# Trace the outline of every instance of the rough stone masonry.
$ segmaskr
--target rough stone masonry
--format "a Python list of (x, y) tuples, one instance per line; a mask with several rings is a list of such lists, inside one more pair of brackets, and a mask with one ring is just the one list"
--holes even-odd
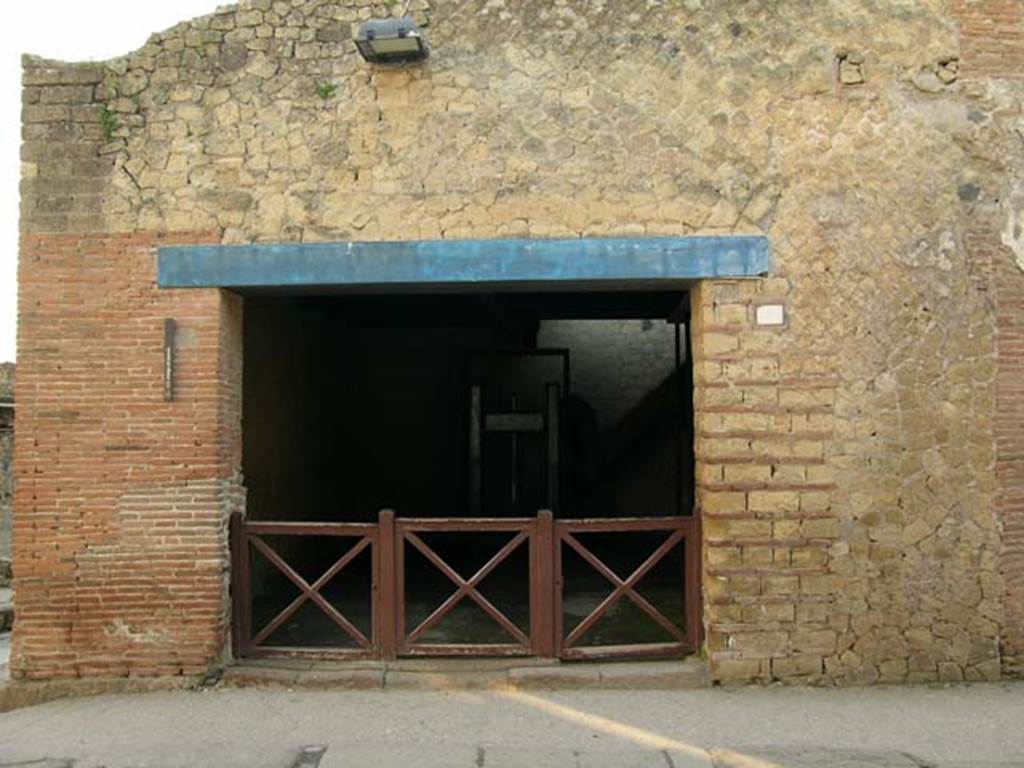
[[(694, 289), (698, 496), (704, 523), (704, 618), (707, 653), (715, 680), (835, 682), (990, 680), (1022, 671), (1024, 650), (1024, 6), (1017, 0), (783, 0), (766, 4), (729, 0), (412, 0), (411, 9), (430, 37), (434, 54), (422, 67), (372, 68), (361, 62), (350, 39), (359, 21), (402, 9), (365, 0), (251, 0), (157, 34), (140, 50), (105, 64), (70, 65), (27, 57), (24, 62), (22, 220), (14, 545), (17, 621), (10, 669), (16, 678), (197, 674), (224, 658), (228, 628), (226, 515), (245, 503), (239, 467), (240, 300), (229, 292), (156, 290), (155, 247), (168, 243), (764, 233), (772, 243), (776, 268), (762, 281), (705, 281)], [(189, 342), (180, 351), (180, 397), (164, 403), (161, 375), (162, 318), (175, 316)], [(786, 323), (769, 328), (754, 325), (757, 306), (783, 303)]]

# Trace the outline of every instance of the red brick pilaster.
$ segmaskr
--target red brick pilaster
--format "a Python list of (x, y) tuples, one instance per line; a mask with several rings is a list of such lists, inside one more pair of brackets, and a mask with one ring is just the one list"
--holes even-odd
[(996, 419), (996, 472), (1000, 490), (997, 503), (997, 511), (1003, 527), (1003, 550), (1001, 565), (1006, 591), (1006, 622), (1003, 645), (1004, 667), (1010, 673), (1024, 674), (1024, 273), (1007, 251), (999, 246), (998, 236), (992, 232), (990, 240), (994, 246), (994, 271), (997, 330)]
[[(19, 372), (15, 456), (14, 586), (18, 608), (11, 667), (13, 677), (33, 679), (103, 675), (195, 674), (203, 671), (223, 654), (227, 624), (227, 572), (226, 513), (239, 497), (241, 300), (218, 290), (164, 291), (155, 286), (156, 245), (213, 241), (211, 234), (172, 236), (134, 235), (23, 235), (19, 275)], [(164, 319), (177, 321), (175, 400), (164, 402)]]

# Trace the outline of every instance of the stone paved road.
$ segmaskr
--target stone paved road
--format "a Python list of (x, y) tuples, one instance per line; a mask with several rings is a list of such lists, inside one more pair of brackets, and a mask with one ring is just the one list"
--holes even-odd
[[(884, 688), (849, 690), (760, 689), (737, 690), (430, 693), (403, 691), (339, 692), (233, 689), (68, 700), (0, 715), (0, 766), (26, 768), (364, 768), (820, 768), (1024, 768), (1024, 684), (944, 688)], [(306, 745), (320, 745), (327, 750), (300, 751)]]

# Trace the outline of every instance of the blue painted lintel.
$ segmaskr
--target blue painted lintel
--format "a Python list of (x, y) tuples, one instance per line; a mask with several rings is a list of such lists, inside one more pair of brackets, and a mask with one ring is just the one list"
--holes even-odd
[(629, 238), (451, 240), (433, 241), (353, 242), (174, 246), (159, 249), (158, 285), (167, 288), (194, 287), (254, 288), (295, 287), (391, 287), (420, 285), (483, 286), (542, 283), (620, 283), (731, 277), (749, 277), (767, 274), (772, 266), (768, 238), (754, 235)]

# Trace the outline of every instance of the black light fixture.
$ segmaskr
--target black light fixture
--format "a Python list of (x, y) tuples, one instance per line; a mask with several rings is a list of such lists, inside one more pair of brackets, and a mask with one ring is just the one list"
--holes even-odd
[(429, 52), (426, 41), (417, 25), (408, 17), (370, 20), (362, 25), (355, 41), (360, 53), (366, 61), (373, 63), (395, 63), (421, 61), (427, 57)]

